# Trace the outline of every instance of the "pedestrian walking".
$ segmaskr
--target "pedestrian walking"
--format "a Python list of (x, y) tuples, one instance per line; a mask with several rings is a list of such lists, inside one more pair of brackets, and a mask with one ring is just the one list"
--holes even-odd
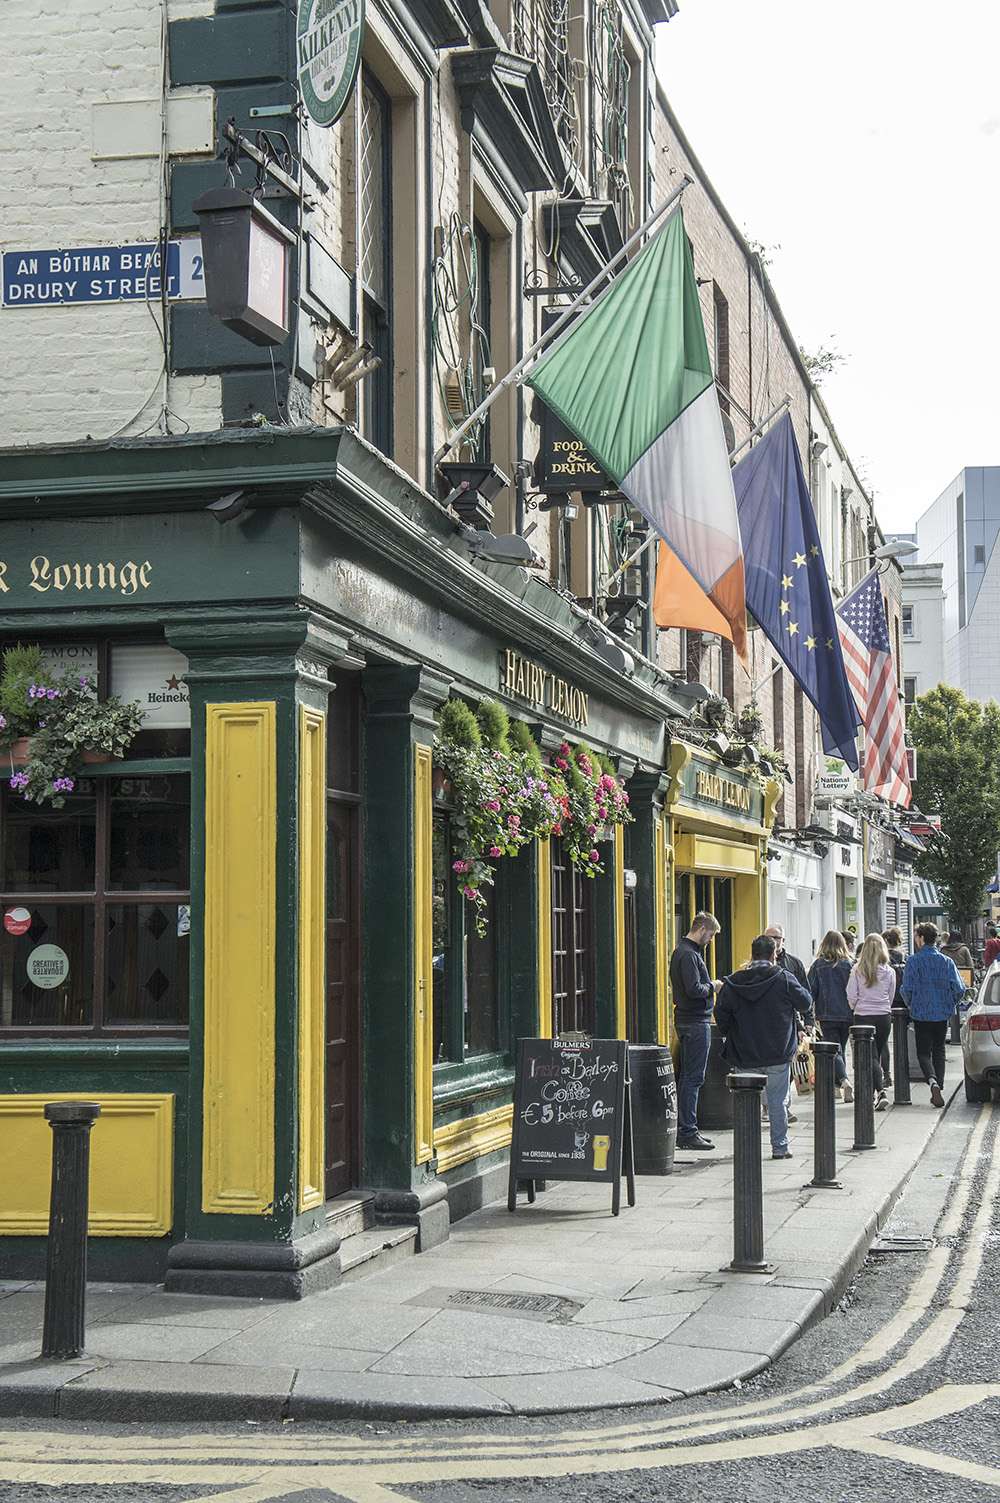
[(801, 959), (789, 953), (785, 947), (785, 937), (783, 927), (779, 925), (770, 925), (763, 932), (765, 936), (774, 938), (776, 945), (775, 963), (794, 977), (804, 989), (808, 990), (807, 974), (806, 969)]
[[(889, 963), (892, 967), (895, 975), (896, 990), (894, 1006), (899, 1007), (905, 1006), (902, 996), (902, 978), (906, 960), (906, 954), (903, 948), (903, 934), (898, 927), (893, 926), (885, 930), (882, 937), (886, 944), (889, 957)], [(891, 1069), (892, 1049), (888, 1043), (880, 1059), (886, 1086), (892, 1086)]]
[(949, 930), (946, 939), (940, 946), (940, 952), (954, 961), (956, 967), (966, 969), (972, 972), (974, 965), (973, 957), (960, 932), (955, 930)]
[(984, 949), (984, 969), (988, 969), (1000, 956), (1000, 939), (997, 932), (997, 927), (994, 923), (988, 922), (985, 929), (986, 937)]
[(714, 1148), (714, 1143), (700, 1134), (697, 1122), (698, 1097), (705, 1077), (711, 1042), (711, 1019), (716, 996), (722, 984), (711, 980), (704, 956), (705, 947), (720, 930), (721, 926), (713, 915), (700, 911), (694, 918), (689, 932), (679, 943), (671, 956), (670, 977), (674, 1006), (674, 1019), (680, 1047), (677, 1087), (678, 1113), (677, 1149), (707, 1151)]
[(928, 922), (917, 926), (915, 933), (915, 950), (905, 964), (902, 990), (913, 1021), (917, 1056), (923, 1076), (930, 1088), (931, 1103), (937, 1108), (944, 1107), (945, 1045), (950, 1018), (965, 990), (954, 961), (937, 948), (939, 932), (935, 924)]
[(773, 1159), (789, 1159), (787, 1100), (789, 1095), (791, 1066), (799, 1045), (799, 1015), (811, 1012), (811, 995), (792, 973), (776, 962), (776, 938), (766, 933), (753, 940), (749, 966), (724, 979), (715, 1009), (716, 1023), (724, 1039), (724, 1058), (737, 1069), (761, 1071), (766, 1075), (768, 1118)]
[(888, 949), (882, 936), (874, 933), (866, 937), (858, 959), (852, 968), (847, 986), (847, 997), (857, 1022), (873, 1025), (875, 1029), (875, 1054), (874, 1067), (875, 1111), (886, 1111), (888, 1104), (882, 1060), (891, 1034), (891, 1010), (896, 990), (896, 976), (890, 963)]
[[(783, 926), (779, 925), (770, 925), (763, 931), (765, 936), (773, 938), (776, 945), (775, 964), (792, 976), (808, 995), (808, 984), (805, 966), (799, 958), (789, 953), (785, 947)], [(801, 1036), (805, 1028), (813, 1026), (813, 1020), (810, 995), (810, 1008), (801, 1018), (799, 1031)], [(787, 1104), (788, 1122), (793, 1123), (797, 1120), (791, 1109), (792, 1103), (792, 1092), (790, 1083)], [(768, 1114), (768, 1108), (765, 1104), (764, 1115), (766, 1121)]]
[(843, 933), (832, 930), (825, 935), (808, 975), (808, 984), (814, 1003), (815, 1015), (824, 1039), (837, 1041), (839, 1049), (834, 1061), (836, 1090), (839, 1099), (849, 1102), (853, 1100), (853, 1089), (849, 1080), (846, 1059), (846, 1047), (853, 1015), (847, 999), (847, 983), (851, 973), (851, 960)]

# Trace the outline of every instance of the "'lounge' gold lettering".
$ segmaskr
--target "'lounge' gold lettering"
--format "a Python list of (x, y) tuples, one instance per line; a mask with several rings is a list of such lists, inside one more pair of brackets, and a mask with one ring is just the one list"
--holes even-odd
[[(151, 587), (152, 562), (147, 559), (141, 563), (129, 560), (119, 564), (110, 561), (93, 564), (74, 561), (53, 564), (46, 555), (36, 555), (29, 563), (30, 576), (29, 587), (39, 593), (46, 593), (52, 590), (60, 593), (72, 588), (81, 592), (93, 590), (110, 591), (129, 596)], [(6, 580), (7, 563), (0, 560), (0, 592), (9, 593), (9, 586)]]

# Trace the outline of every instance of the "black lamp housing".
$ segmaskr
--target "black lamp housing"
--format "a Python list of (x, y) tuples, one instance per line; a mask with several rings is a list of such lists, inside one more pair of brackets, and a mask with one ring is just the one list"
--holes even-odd
[(217, 188), (202, 194), (192, 206), (200, 221), (207, 301), (210, 312), (229, 328), (256, 345), (269, 346), (284, 343), (290, 332), (291, 252), (297, 237), (262, 206), (258, 199), (236, 188)]

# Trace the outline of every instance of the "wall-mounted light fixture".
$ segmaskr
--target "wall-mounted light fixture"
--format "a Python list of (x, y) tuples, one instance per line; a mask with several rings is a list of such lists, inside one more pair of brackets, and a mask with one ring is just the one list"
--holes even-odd
[(236, 519), (246, 511), (248, 504), (248, 499), (244, 491), (236, 490), (223, 496), (207, 505), (206, 509), (216, 521), (221, 524), (227, 523)]
[(196, 200), (193, 206), (200, 223), (208, 309), (226, 326), (256, 345), (267, 346), (283, 343), (290, 333), (291, 252), (297, 237), (264, 208), (257, 198), (235, 188), (211, 189)]

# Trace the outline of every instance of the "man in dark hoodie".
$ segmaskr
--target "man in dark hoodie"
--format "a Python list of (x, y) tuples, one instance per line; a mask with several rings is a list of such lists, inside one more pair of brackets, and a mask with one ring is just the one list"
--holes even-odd
[(790, 1066), (798, 1047), (798, 1013), (808, 1022), (812, 1017), (812, 997), (793, 975), (776, 964), (776, 942), (770, 935), (761, 935), (753, 941), (750, 966), (725, 978), (715, 1009), (716, 1023), (725, 1040), (724, 1057), (737, 1069), (759, 1071), (767, 1075), (766, 1092), (773, 1159), (789, 1159), (787, 1107), (790, 1083)]

